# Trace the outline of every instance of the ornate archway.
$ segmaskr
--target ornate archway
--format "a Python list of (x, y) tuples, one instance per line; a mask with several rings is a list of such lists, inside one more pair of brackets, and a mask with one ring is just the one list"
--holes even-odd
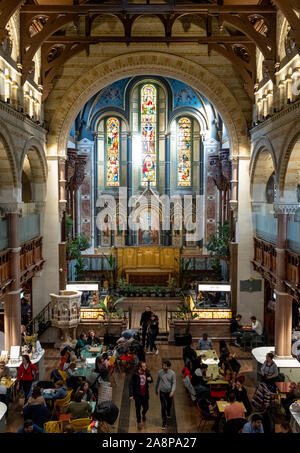
[(83, 75), (74, 83), (59, 101), (59, 105), (54, 106), (55, 113), (50, 124), (50, 129), (48, 137), (48, 153), (52, 155), (64, 155), (71, 125), (83, 105), (97, 92), (109, 84), (124, 77), (140, 75), (158, 75), (176, 78), (188, 84), (202, 93), (216, 106), (226, 125), (231, 142), (232, 156), (249, 155), (249, 143), (246, 131), (246, 120), (238, 102), (227, 87), (213, 74), (201, 66), (185, 58), (161, 52), (153, 52), (149, 53), (135, 52), (110, 59), (106, 62), (100, 64)]

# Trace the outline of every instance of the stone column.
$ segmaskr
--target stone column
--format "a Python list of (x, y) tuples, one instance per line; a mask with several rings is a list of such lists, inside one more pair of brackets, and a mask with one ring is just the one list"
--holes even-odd
[(286, 290), (285, 284), (287, 268), (286, 257), (288, 214), (294, 214), (298, 207), (299, 206), (279, 203), (274, 203), (274, 210), (278, 220), (277, 239), (277, 245), (276, 250), (277, 254), (276, 263), (276, 286), (275, 290), (276, 296), (275, 327), (275, 355), (278, 357), (291, 357), (292, 316), (292, 301)]
[(21, 310), (20, 295), (21, 291), (20, 274), (20, 252), (21, 248), (19, 246), (19, 218), (21, 211), (21, 204), (17, 203), (13, 203), (1, 206), (8, 217), (8, 231), (9, 239), (10, 261), (10, 266), (9, 273), (12, 280), (10, 287), (10, 291), (6, 294), (4, 304), (5, 345), (5, 350), (10, 351), (10, 347), (21, 345)]

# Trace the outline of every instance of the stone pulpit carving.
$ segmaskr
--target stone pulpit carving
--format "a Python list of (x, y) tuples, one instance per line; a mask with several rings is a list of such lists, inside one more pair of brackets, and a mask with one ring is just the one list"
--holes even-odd
[(59, 328), (59, 339), (55, 347), (63, 347), (65, 343), (69, 345), (72, 345), (76, 343), (76, 330), (80, 320), (81, 292), (75, 291), (60, 291), (59, 295), (55, 294), (50, 294), (51, 302), (51, 320), (52, 326)]

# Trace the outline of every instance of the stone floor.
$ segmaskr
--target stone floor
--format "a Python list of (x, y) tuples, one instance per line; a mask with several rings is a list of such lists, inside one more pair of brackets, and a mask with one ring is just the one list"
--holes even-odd
[[(147, 355), (147, 363), (155, 383), (158, 370), (161, 368), (161, 359), (169, 359), (172, 364), (172, 369), (176, 372), (177, 384), (174, 400), (173, 417), (172, 421), (168, 426), (166, 433), (193, 433), (197, 432), (197, 426), (199, 422), (199, 418), (196, 406), (190, 399), (186, 392), (182, 382), (181, 371), (183, 365), (182, 356), (182, 347), (165, 345), (159, 345), (159, 356)], [(117, 433), (133, 433), (137, 432), (134, 402), (129, 402), (128, 389), (130, 374), (121, 373), (117, 373), (116, 382), (112, 381), (113, 391), (113, 400), (120, 410), (119, 416), (111, 431)], [(160, 403), (159, 398), (155, 394), (155, 384), (151, 384), (150, 389), (149, 411), (147, 415), (147, 420), (141, 432), (148, 433), (161, 433), (161, 427)], [(241, 374), (245, 375), (246, 379), (246, 386), (250, 400), (255, 390), (255, 386), (252, 365), (251, 351), (246, 352), (233, 346), (229, 346), (230, 350), (235, 353), (241, 365)], [(7, 419), (7, 432), (16, 432), (22, 425), (23, 419), (21, 412), (23, 401), (17, 400), (10, 404)], [(57, 368), (59, 361), (59, 350), (55, 349), (47, 349), (45, 356), (46, 378), (47, 380), (52, 369)], [(276, 432), (280, 432), (279, 423), (284, 420), (282, 415), (278, 411), (276, 415)], [(212, 422), (208, 422), (204, 428), (204, 432), (211, 433), (211, 426)], [(219, 346), (217, 341), (214, 348), (219, 352)]]

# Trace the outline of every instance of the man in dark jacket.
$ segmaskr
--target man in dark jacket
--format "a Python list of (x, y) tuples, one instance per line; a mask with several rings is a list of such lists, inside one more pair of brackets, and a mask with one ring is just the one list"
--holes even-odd
[[(149, 406), (149, 393), (148, 384), (154, 382), (145, 362), (140, 362), (137, 367), (136, 371), (132, 375), (129, 386), (129, 394), (130, 400), (135, 400), (137, 424), (138, 429), (142, 429), (141, 419), (144, 423), (146, 420), (146, 414), (148, 410)], [(142, 413), (142, 419), (141, 416), (141, 408), (143, 408)]]
[(192, 365), (197, 358), (197, 355), (195, 350), (191, 347), (191, 343), (189, 341), (189, 344), (183, 348), (183, 358), (185, 366), (192, 372)]
[(239, 347), (240, 345), (241, 338), (244, 332), (240, 323), (242, 316), (239, 314), (237, 314), (234, 319), (233, 317), (230, 322), (230, 331), (232, 335), (236, 337), (235, 343), (234, 344)]
[[(147, 330), (148, 326), (152, 313), (151, 308), (150, 306), (146, 306), (145, 309), (146, 310), (142, 313), (140, 321), (140, 325), (142, 330), (142, 344), (144, 348), (145, 346), (146, 338), (147, 334)], [(147, 347), (149, 346), (148, 342), (148, 338), (147, 341)]]

